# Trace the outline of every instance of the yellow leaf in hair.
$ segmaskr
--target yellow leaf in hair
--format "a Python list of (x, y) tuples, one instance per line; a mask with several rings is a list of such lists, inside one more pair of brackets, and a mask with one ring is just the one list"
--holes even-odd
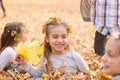
[(16, 34), (14, 38), (14, 40), (16, 40), (20, 38), (21, 34)]
[(53, 17), (49, 18), (50, 23), (52, 21), (56, 21), (60, 18), (54, 17)]

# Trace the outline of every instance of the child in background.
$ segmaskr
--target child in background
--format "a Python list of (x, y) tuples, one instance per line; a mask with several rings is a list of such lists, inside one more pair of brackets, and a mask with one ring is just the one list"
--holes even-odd
[(103, 71), (108, 74), (113, 75), (113, 79), (111, 80), (120, 80), (120, 32), (113, 33), (113, 36), (111, 37), (110, 38), (106, 44), (105, 49), (105, 53), (102, 58), (102, 59), (104, 63), (103, 67)]
[(74, 51), (72, 51), (69, 49), (68, 42), (69, 44), (68, 39), (68, 35), (70, 31), (70, 30), (69, 26), (60, 19), (58, 18), (52, 17), (54, 18), (51, 18), (47, 21), (43, 27), (43, 33), (45, 33), (45, 37), (44, 50), (43, 56), (42, 56), (40, 61), (41, 61), (39, 66), (40, 67), (36, 68), (27, 62), (26, 61), (23, 57), (18, 56), (16, 59), (16, 60), (18, 63), (23, 65), (23, 69), (30, 73), (33, 77), (33, 78), (27, 80), (36, 80), (34, 79), (41, 76), (43, 72), (47, 72), (48, 73), (53, 70), (61, 67), (64, 67), (65, 71), (63, 75), (69, 75), (67, 74), (71, 71), (73, 71), (77, 73), (79, 71), (85, 72), (89, 71), (89, 69), (82, 56), (78, 53)]
[(11, 63), (15, 60), (16, 54), (16, 50), (15, 52), (14, 47), (19, 41), (23, 40), (23, 36), (22, 36), (24, 28), (24, 25), (22, 23), (18, 22), (10, 22), (12, 23), (7, 23), (4, 28), (4, 30), (1, 36), (0, 52), (0, 71), (8, 69), (8, 67), (9, 67), (13, 64)]

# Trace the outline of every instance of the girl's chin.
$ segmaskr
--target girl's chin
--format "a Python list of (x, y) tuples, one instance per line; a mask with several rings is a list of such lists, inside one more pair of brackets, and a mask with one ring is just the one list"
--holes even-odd
[(56, 49), (56, 52), (63, 53), (64, 53), (65, 50), (63, 49)]
[(107, 73), (108, 67), (106, 67), (104, 66), (102, 71), (105, 73)]

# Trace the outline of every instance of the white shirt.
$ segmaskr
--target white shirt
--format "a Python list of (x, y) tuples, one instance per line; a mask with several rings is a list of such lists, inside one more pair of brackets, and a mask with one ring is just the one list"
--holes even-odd
[(15, 50), (11, 47), (6, 47), (0, 54), (0, 71), (4, 69), (8, 64), (9, 66), (9, 63), (14, 61), (16, 56), (16, 54)]
[[(50, 63), (51, 63), (53, 68), (55, 69), (60, 67), (60, 66), (64, 61), (66, 63), (66, 67), (65, 74), (66, 74), (71, 71), (77, 72), (78, 71), (86, 72), (89, 71), (89, 67), (87, 65), (85, 61), (80, 55), (79, 53), (71, 51), (67, 51), (66, 53), (59, 55), (50, 54), (49, 59)], [(45, 72), (44, 64), (44, 60), (42, 56), (41, 58), (41, 62), (38, 68), (37, 67), (33, 67), (31, 64), (27, 63), (23, 68), (25, 70), (29, 72), (32, 76), (37, 77), (41, 76), (43, 72)]]

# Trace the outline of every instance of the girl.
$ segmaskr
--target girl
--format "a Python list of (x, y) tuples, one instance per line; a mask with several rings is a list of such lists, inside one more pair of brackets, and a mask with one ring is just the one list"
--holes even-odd
[[(44, 53), (42, 57), (41, 58), (41, 62), (38, 68), (33, 67), (33, 66), (25, 61), (22, 57), (18, 56), (16, 59), (17, 62), (23, 65), (23, 69), (27, 71), (34, 77), (39, 77), (41, 76), (43, 72), (48, 72), (48, 74), (51, 70), (56, 69), (62, 67), (64, 67), (65, 70), (64, 75), (68, 75), (69, 72), (72, 71), (76, 72), (81, 71), (85, 72), (89, 71), (89, 69), (87, 65), (84, 60), (77, 52), (73, 51), (70, 50), (68, 44), (68, 35), (70, 31), (70, 29), (68, 25), (61, 20), (62, 19), (57, 18), (53, 17), (55, 18), (50, 18), (46, 23), (43, 28), (43, 33), (45, 33), (45, 38), (44, 49)], [(34, 78), (29, 79), (32, 80), (34, 80)]]
[(16, 55), (16, 53), (13, 47), (20, 41), (20, 37), (22, 40), (21, 36), (22, 38), (22, 34), (24, 29), (24, 25), (22, 23), (18, 22), (10, 22), (12, 23), (7, 23), (4, 28), (4, 30), (1, 36), (0, 52), (0, 72), (2, 70), (6, 70), (7, 68), (11, 66), (12, 63), (15, 59)]
[(105, 47), (105, 53), (103, 57), (102, 58), (102, 59), (104, 63), (103, 67), (103, 71), (108, 74), (113, 75), (113, 79), (111, 80), (120, 80), (120, 32), (117, 32), (113, 34), (113, 35), (108, 41)]

